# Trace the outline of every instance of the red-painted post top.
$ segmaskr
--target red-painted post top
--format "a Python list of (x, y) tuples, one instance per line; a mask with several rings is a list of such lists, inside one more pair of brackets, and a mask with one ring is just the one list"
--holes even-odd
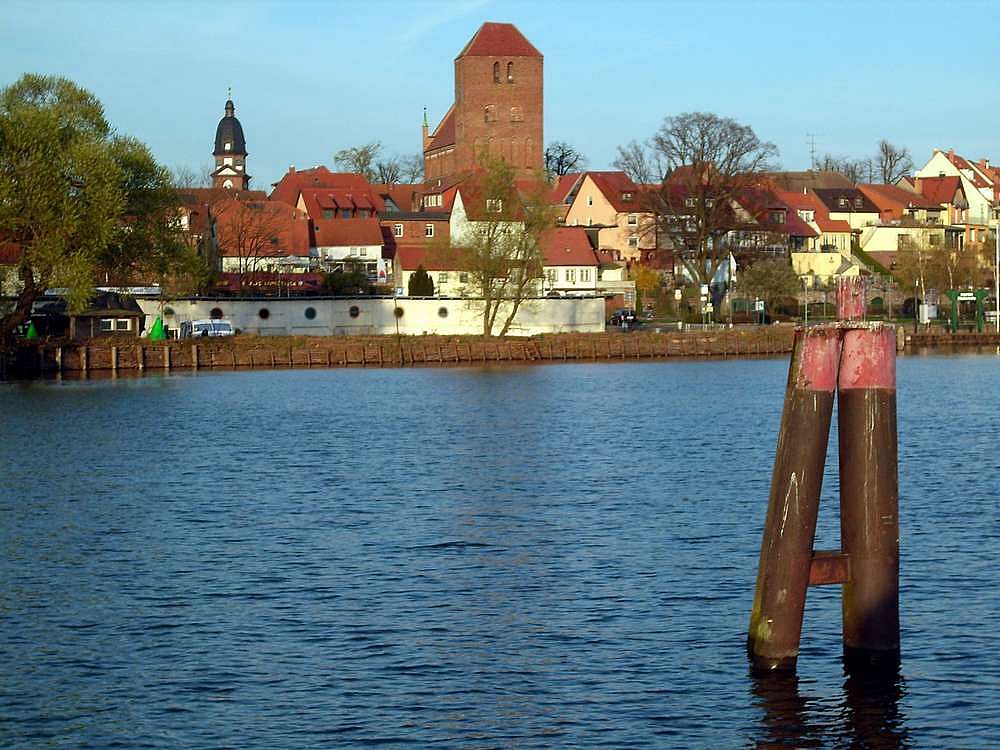
[(841, 354), (840, 332), (837, 328), (824, 326), (805, 329), (798, 332), (801, 337), (801, 349), (797, 363), (798, 369), (795, 375), (794, 387), (801, 390), (831, 392), (835, 390), (837, 385), (838, 367)]
[(843, 347), (840, 363), (839, 382), (839, 389), (883, 389), (895, 391), (896, 387), (896, 349), (895, 330), (879, 325), (875, 327), (844, 330)]
[(866, 312), (865, 278), (860, 277), (841, 277), (837, 279), (837, 285), (836, 294), (838, 319), (842, 321), (855, 321), (864, 319)]

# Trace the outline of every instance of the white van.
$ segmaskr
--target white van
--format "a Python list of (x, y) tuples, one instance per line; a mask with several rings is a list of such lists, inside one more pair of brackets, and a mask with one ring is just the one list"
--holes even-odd
[(185, 321), (180, 324), (179, 338), (202, 337), (216, 337), (231, 336), (235, 335), (235, 330), (230, 320), (221, 319), (205, 319), (201, 320)]

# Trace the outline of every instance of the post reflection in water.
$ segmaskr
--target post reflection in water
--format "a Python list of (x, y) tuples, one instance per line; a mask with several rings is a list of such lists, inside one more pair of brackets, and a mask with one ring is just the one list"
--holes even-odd
[(751, 690), (763, 714), (756, 748), (794, 747), (799, 748), (824, 747), (832, 736), (846, 742), (848, 747), (878, 750), (900, 750), (908, 747), (906, 728), (898, 706), (904, 693), (904, 681), (897, 669), (871, 672), (846, 672), (842, 693), (831, 700), (811, 696), (800, 690), (800, 678), (794, 674), (780, 673), (751, 676)]

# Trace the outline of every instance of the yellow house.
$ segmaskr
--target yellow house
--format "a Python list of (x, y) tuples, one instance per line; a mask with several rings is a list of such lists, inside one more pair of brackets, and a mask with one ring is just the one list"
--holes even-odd
[(644, 250), (655, 250), (656, 238), (653, 228), (654, 215), (645, 208), (642, 201), (641, 188), (623, 172), (582, 172), (570, 195), (572, 200), (564, 220), (565, 226), (590, 227), (597, 228), (598, 250), (607, 253), (616, 260), (641, 260)]

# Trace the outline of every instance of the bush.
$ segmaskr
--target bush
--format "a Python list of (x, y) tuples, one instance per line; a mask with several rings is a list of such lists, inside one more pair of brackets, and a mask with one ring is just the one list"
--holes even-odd
[(411, 275), (408, 284), (408, 296), (434, 296), (434, 282), (421, 264), (416, 271)]

